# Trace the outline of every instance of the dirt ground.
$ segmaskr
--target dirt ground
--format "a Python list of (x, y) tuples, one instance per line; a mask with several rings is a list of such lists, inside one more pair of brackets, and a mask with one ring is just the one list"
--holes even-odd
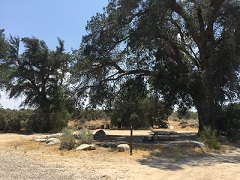
[[(196, 180), (209, 180), (213, 179), (236, 180), (240, 179), (240, 148), (232, 146), (226, 146), (224, 152), (219, 153), (210, 153), (198, 155), (180, 157), (176, 158), (166, 157), (153, 156), (151, 152), (138, 149), (134, 147), (132, 156), (129, 155), (129, 152), (120, 152), (112, 151), (108, 148), (98, 147), (93, 151), (59, 151), (59, 145), (49, 146), (43, 143), (33, 141), (33, 138), (40, 134), (26, 135), (10, 134), (0, 134), (0, 179), (57, 179), (108, 179), (122, 179), (126, 180), (133, 179), (141, 180), (142, 179), (146, 180), (169, 179), (173, 180), (177, 179)], [(129, 131), (106, 130), (107, 135), (117, 136), (115, 135), (129, 136)], [(149, 130), (134, 131), (134, 135), (139, 136), (144, 136), (149, 134)]]

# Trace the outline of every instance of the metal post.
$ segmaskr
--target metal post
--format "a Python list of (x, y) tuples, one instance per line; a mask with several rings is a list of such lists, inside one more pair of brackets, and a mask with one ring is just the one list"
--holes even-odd
[(133, 134), (133, 129), (131, 125), (130, 132), (130, 155), (132, 155), (132, 148), (133, 136), (132, 138)]

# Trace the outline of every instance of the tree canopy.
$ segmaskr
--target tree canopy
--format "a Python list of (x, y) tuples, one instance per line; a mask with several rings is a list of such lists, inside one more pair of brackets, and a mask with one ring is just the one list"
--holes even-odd
[[(9, 49), (8, 42), (6, 40), (4, 32), (5, 31), (0, 29), (0, 64), (2, 63), (2, 59), (4, 59), (7, 55), (8, 47)], [(0, 69), (1, 73), (0, 74), (0, 89), (2, 88), (4, 83), (5, 77), (5, 75), (8, 73), (6, 72), (7, 70), (8, 69), (3, 66), (1, 66)]]
[(136, 0), (110, 0), (108, 5), (105, 9), (104, 13), (98, 14), (91, 19), (86, 26), (87, 34), (83, 37), (80, 49), (75, 54), (75, 58), (77, 62), (75, 76), (78, 87), (79, 95), (87, 90), (91, 96), (96, 95), (103, 103), (103, 99), (119, 89), (117, 83), (121, 83), (123, 78), (127, 77), (144, 76), (148, 82), (148, 84), (161, 94), (165, 101), (174, 104), (179, 104), (187, 107), (193, 105), (197, 108), (198, 112), (200, 132), (205, 124), (217, 129), (221, 126), (220, 119), (222, 108), (222, 104), (227, 101), (233, 101), (239, 98), (240, 32), (240, 8), (239, 1), (235, 0), (205, 0), (201, 1), (195, 0), (148, 0), (144, 1)]
[[(51, 130), (52, 125), (50, 121), (50, 115), (54, 112), (60, 111), (63, 107), (67, 105), (69, 97), (68, 96), (68, 90), (66, 82), (67, 73), (69, 72), (70, 55), (64, 52), (64, 42), (59, 39), (59, 44), (54, 51), (49, 50), (45, 42), (35, 38), (30, 38), (26, 37), (21, 39), (16, 37), (11, 37), (8, 42), (9, 46), (9, 50), (7, 52), (7, 56), (1, 60), (1, 67), (7, 68), (9, 72), (5, 74), (6, 80), (4, 83), (4, 87), (7, 92), (9, 92), (9, 98), (23, 96), (25, 99), (21, 105), (24, 106), (26, 105), (32, 107), (38, 108), (43, 111), (44, 117), (44, 121), (43, 130), (47, 131)], [(22, 42), (24, 46), (23, 52), (19, 54), (19, 50), (20, 42)]]

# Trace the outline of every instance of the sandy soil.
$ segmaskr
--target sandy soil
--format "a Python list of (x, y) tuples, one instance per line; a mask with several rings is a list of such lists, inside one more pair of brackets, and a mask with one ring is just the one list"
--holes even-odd
[[(132, 179), (143, 180), (169, 179), (204, 180), (219, 179), (236, 180), (240, 179), (240, 149), (235, 147), (227, 147), (224, 153), (211, 153), (207, 155), (176, 158), (164, 158), (151, 156), (148, 151), (133, 150), (133, 154), (131, 157), (128, 152), (121, 153), (104, 148), (99, 147), (94, 151), (59, 151), (59, 145), (48, 146), (43, 143), (36, 142), (31, 139), (36, 135), (1, 134), (0, 134), (0, 179), (8, 180), (13, 179), (91, 179), (122, 179), (127, 180)], [(119, 135), (119, 133), (124, 134), (124, 133), (129, 134), (129, 131), (115, 131), (107, 130), (107, 134)], [(134, 131), (135, 134), (142, 135), (148, 134), (148, 131)]]

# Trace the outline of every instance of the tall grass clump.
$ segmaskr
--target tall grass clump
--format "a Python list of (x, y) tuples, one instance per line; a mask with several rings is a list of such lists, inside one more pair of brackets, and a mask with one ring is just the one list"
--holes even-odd
[(79, 144), (92, 144), (93, 142), (93, 135), (91, 131), (91, 130), (88, 129), (88, 128), (84, 128), (80, 130), (79, 131), (79, 132), (77, 136), (78, 141), (79, 139)]
[(199, 139), (204, 142), (207, 146), (208, 148), (213, 149), (220, 149), (221, 147), (221, 143), (219, 142), (217, 130), (212, 129), (210, 126), (205, 126), (204, 125), (203, 130), (200, 134), (200, 138)]
[(75, 144), (75, 140), (76, 140), (73, 133), (72, 132), (72, 131), (67, 128), (64, 128), (62, 131), (62, 135), (60, 139), (60, 149), (63, 150), (63, 149), (70, 150), (74, 148)]

